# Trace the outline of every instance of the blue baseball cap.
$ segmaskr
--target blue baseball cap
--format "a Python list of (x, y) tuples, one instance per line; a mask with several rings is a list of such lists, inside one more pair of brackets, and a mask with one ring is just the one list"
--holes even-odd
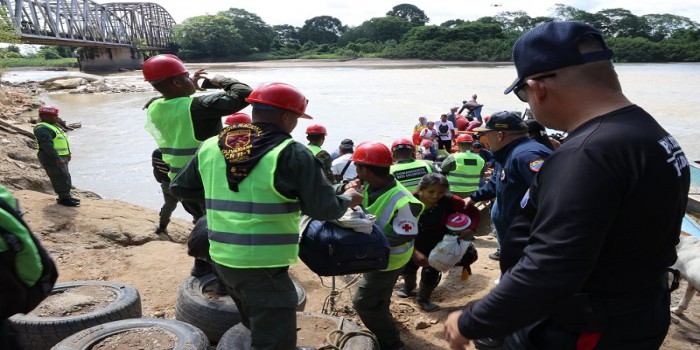
[[(554, 21), (543, 23), (530, 30), (517, 40), (513, 48), (513, 60), (515, 64), (518, 76), (503, 94), (508, 94), (517, 86), (521, 84), (525, 78), (537, 73), (559, 69), (565, 67), (601, 60), (612, 59), (613, 51), (608, 47), (599, 31), (587, 23), (575, 21)], [(589, 34), (600, 40), (604, 50), (582, 54), (577, 47), (580, 40)]]
[(478, 132), (491, 131), (523, 131), (527, 130), (527, 126), (523, 119), (515, 112), (503, 111), (491, 115), (491, 116), (484, 126), (475, 128), (472, 130)]

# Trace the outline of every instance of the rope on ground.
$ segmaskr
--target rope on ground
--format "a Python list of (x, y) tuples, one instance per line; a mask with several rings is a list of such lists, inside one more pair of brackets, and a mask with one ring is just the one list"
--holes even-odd
[(403, 302), (399, 302), (397, 303), (393, 303), (390, 305), (390, 309), (396, 321), (400, 323), (404, 323), (409, 321), (413, 318), (411, 317), (420, 315), (420, 313), (413, 305)]
[(354, 338), (352, 337), (362, 336), (370, 338), (376, 346), (377, 349), (379, 349), (379, 343), (375, 335), (368, 330), (355, 330), (346, 332), (342, 329), (345, 321), (344, 317), (340, 317), (340, 320), (338, 324), (338, 329), (333, 330), (327, 334), (326, 341), (328, 344), (321, 347), (317, 350), (342, 350), (350, 339)]
[(330, 293), (326, 297), (324, 301), (321, 313), (336, 316), (340, 313), (336, 307), (336, 300), (340, 297), (343, 292), (353, 285), (358, 282), (361, 275), (357, 274), (343, 287), (339, 289), (336, 289), (333, 287), (325, 285), (323, 278), (320, 276), (318, 276), (323, 287), (332, 289)]

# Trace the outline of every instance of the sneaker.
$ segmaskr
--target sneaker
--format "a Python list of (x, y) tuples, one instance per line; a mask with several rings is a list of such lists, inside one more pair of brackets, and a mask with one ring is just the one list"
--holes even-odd
[(441, 308), (437, 305), (433, 303), (428, 300), (417, 300), (416, 302), (424, 311), (428, 312), (432, 312), (437, 310)]
[(56, 200), (58, 204), (66, 206), (76, 206), (80, 205), (80, 201), (74, 198), (68, 197), (64, 198), (60, 198)]
[(492, 350), (501, 349), (502, 344), (504, 340), (497, 338), (486, 337), (484, 338), (474, 339), (473, 341), (476, 348), (477, 349), (481, 349)]
[(488, 255), (489, 258), (493, 260), (500, 260), (500, 253), (501, 252), (497, 251), (493, 253)]

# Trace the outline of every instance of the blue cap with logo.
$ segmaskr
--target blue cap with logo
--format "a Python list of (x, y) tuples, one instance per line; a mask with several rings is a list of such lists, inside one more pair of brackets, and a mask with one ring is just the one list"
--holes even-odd
[(491, 115), (491, 116), (484, 126), (475, 128), (472, 130), (478, 132), (489, 131), (523, 131), (527, 130), (527, 126), (523, 119), (515, 112), (502, 111)]
[[(532, 29), (519, 38), (513, 46), (513, 59), (518, 75), (514, 82), (503, 93), (509, 94), (514, 88), (522, 83), (525, 78), (537, 73), (550, 71), (570, 66), (601, 60), (612, 59), (613, 51), (608, 47), (599, 31), (587, 23), (575, 21), (554, 21), (543, 23)], [(592, 36), (600, 40), (604, 50), (582, 54), (577, 47), (579, 40), (588, 35)]]

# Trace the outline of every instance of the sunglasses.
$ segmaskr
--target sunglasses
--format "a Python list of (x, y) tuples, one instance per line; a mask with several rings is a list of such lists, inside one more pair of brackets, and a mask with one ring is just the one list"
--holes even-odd
[(518, 85), (513, 89), (514, 94), (523, 102), (528, 102), (526, 92), (524, 91), (524, 87), (526, 87), (529, 80), (532, 80), (541, 81), (545, 79), (555, 77), (557, 73), (550, 73), (538, 77), (534, 77), (526, 79), (525, 81)]

